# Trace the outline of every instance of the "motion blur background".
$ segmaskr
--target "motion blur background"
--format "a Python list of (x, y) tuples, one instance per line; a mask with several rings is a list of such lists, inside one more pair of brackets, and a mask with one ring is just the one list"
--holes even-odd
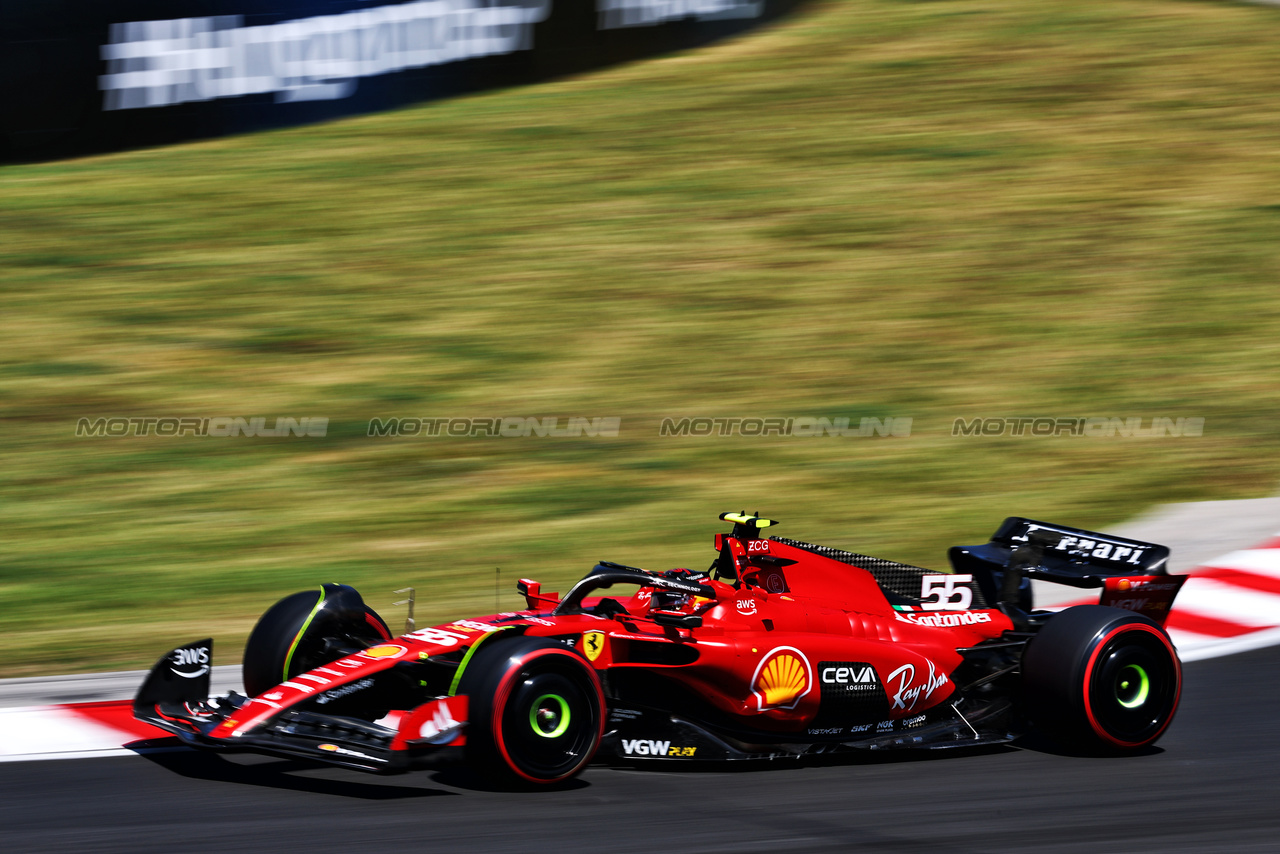
[[(0, 166), (0, 645), (0, 676), (144, 667), (173, 643), (213, 634), (220, 664), (234, 662), (257, 615), (279, 596), (329, 580), (355, 584), (394, 627), (403, 617), (394, 589), (417, 586), (420, 624), (520, 605), (513, 581), (531, 575), (560, 590), (601, 558), (652, 568), (706, 565), (719, 511), (745, 509), (783, 520), (780, 534), (941, 568), (948, 545), (981, 542), (1010, 514), (1102, 530), (1159, 502), (1269, 496), (1280, 478), (1277, 390), (1280, 250), (1280, 9), (1211, 0), (813, 0), (775, 23), (709, 46), (579, 76), (307, 127), (71, 160)], [(370, 419), (398, 417), (620, 417), (617, 437), (369, 437)], [(328, 417), (322, 437), (76, 437), (82, 417)], [(952, 436), (957, 417), (1205, 418), (1201, 436)], [(663, 418), (912, 418), (910, 436), (660, 436)]]

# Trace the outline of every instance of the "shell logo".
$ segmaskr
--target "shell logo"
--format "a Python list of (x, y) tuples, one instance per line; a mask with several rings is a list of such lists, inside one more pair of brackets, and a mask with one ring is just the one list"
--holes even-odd
[(812, 688), (811, 668), (804, 654), (792, 647), (779, 647), (772, 650), (761, 659), (752, 680), (752, 692), (757, 702), (758, 711), (766, 711), (770, 709), (792, 709)]
[(405, 647), (393, 644), (384, 644), (369, 648), (359, 653), (361, 656), (372, 659), (380, 659), (396, 657), (402, 655), (407, 651)]
[(1131, 582), (1127, 579), (1122, 579), (1118, 582), (1117, 586), (1120, 591), (1125, 591), (1129, 590), (1131, 586)]

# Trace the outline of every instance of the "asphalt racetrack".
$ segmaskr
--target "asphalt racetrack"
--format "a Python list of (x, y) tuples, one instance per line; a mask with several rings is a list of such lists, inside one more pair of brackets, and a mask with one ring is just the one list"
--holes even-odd
[(704, 772), (593, 767), (570, 787), (555, 791), (508, 793), (479, 790), (456, 772), (429, 772), (386, 778), (262, 757), (217, 755), (180, 750), (137, 757), (0, 763), (0, 839), (6, 852), (349, 851), (628, 852), (932, 851), (937, 852), (1264, 852), (1280, 847), (1280, 814), (1274, 796), (1280, 788), (1280, 729), (1275, 724), (1280, 692), (1280, 647), (1187, 664), (1182, 705), (1177, 718), (1157, 747), (1145, 755), (1122, 758), (1057, 756), (1047, 744), (975, 754), (903, 753), (856, 759), (837, 765)]

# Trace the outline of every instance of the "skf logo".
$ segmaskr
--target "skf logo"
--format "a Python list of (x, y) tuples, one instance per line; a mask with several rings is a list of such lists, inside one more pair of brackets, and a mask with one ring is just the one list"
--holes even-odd
[(372, 659), (381, 659), (398, 657), (406, 653), (406, 648), (395, 644), (384, 644), (369, 648), (359, 653), (360, 656)]
[(583, 634), (582, 649), (590, 661), (596, 661), (603, 651), (605, 646), (605, 634), (600, 631), (588, 631)]
[(751, 683), (753, 695), (756, 699), (758, 712), (776, 708), (785, 709), (795, 708), (801, 698), (808, 694), (812, 688), (811, 668), (804, 654), (792, 647), (778, 647), (768, 653), (761, 661), (756, 670)]

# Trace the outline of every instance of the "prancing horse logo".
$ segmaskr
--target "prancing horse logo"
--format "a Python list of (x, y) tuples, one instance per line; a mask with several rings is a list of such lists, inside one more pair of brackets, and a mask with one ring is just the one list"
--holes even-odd
[(589, 631), (584, 633), (583, 638), (583, 650), (590, 661), (595, 661), (603, 651), (605, 642), (605, 633), (598, 631)]

